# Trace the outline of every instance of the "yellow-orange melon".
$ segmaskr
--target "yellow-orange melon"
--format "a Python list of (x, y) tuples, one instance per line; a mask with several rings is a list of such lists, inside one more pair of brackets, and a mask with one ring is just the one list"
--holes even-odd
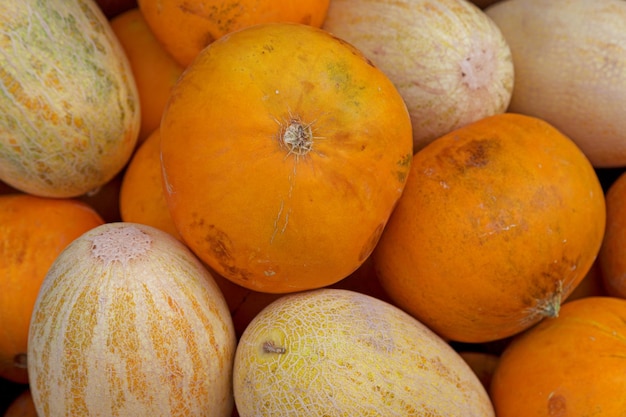
[(327, 288), (283, 296), (269, 305), (254, 318), (242, 335), (236, 353), (234, 367), (234, 392), (237, 409), (241, 417), (284, 416), (430, 416), (481, 417), (494, 416), (492, 405), (482, 384), (467, 363), (444, 341), (425, 326), (398, 308), (379, 299), (355, 291)]
[(223, 277), (241, 286), (260, 292), (289, 293), (332, 285), (355, 271), (370, 255), (402, 191), (412, 158), (411, 123), (404, 101), (390, 80), (354, 47), (322, 30), (301, 24), (275, 23), (249, 27), (220, 38), (204, 49), (187, 68), (174, 87), (160, 125), (160, 147), (165, 199), (177, 232), (196, 255)]
[(544, 318), (557, 315), (561, 302), (569, 296), (589, 271), (600, 249), (606, 222), (606, 209), (603, 191), (595, 170), (582, 152), (568, 137), (541, 119), (517, 114), (507, 113), (489, 117), (454, 131), (435, 140), (415, 155), (404, 192), (385, 229), (373, 255), (375, 265), (381, 284), (395, 304), (411, 314), (445, 339), (473, 343), (489, 342), (509, 337), (530, 327)]
[(0, 179), (15, 188), (31, 194), (50, 197), (75, 197), (96, 189), (111, 180), (123, 167), (130, 157), (135, 146), (140, 126), (140, 111), (138, 95), (131, 68), (120, 44), (95, 0), (21, 0), (0, 2), (0, 121)]
[(28, 342), (28, 369), (33, 400), (39, 417), (76, 416), (230, 416), (233, 408), (232, 368), (236, 339), (228, 308), (222, 294), (208, 271), (181, 242), (170, 235), (150, 226), (120, 222), (106, 224), (91, 230), (72, 242), (53, 264), (43, 283), (33, 311)]
[(39, 197), (22, 193), (0, 195), (0, 378), (22, 384), (28, 384), (26, 360), (29, 324), (33, 308), (42, 282), (49, 268), (59, 254), (75, 239), (87, 231), (105, 222), (90, 205), (75, 199), (56, 199)]
[(502, 353), (491, 382), (490, 393), (498, 417), (623, 417), (626, 410), (626, 362), (623, 357), (626, 346), (626, 300), (614, 297), (587, 297), (563, 304), (559, 317), (547, 319), (525, 332), (515, 337)]

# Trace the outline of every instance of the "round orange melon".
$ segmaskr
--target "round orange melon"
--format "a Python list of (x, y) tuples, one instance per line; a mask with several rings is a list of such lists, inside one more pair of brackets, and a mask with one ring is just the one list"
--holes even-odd
[(606, 210), (603, 190), (591, 163), (573, 141), (545, 121), (529, 116), (505, 113), (480, 120), (436, 139), (415, 155), (404, 192), (386, 227), (373, 255), (380, 281), (394, 302), (447, 339), (465, 342), (486, 342), (511, 336), (533, 325), (543, 318), (558, 315), (560, 305), (586, 276), (599, 252), (606, 224)]
[(73, 199), (56, 199), (40, 197), (21, 193), (0, 195), (0, 277), (0, 378), (23, 384), (28, 383), (26, 360), (29, 324), (34, 306), (39, 290), (48, 270), (58, 255), (75, 239), (87, 231), (104, 223), (104, 219), (89, 204)]
[(137, 0), (138, 6), (155, 36), (169, 53), (183, 66), (188, 66), (201, 50), (216, 40), (237, 30), (258, 24), (277, 22), (287, 22), (300, 23), (318, 27), (324, 22), (330, 0), (197, 0), (193, 1), (183, 0)]
[(514, 338), (501, 355), (491, 382), (490, 393), (498, 417), (585, 417), (589, 416), (622, 417), (626, 408), (626, 363), (623, 358), (626, 341), (626, 300), (614, 297), (587, 297), (563, 304), (559, 317), (548, 319)]
[(199, 257), (219, 274), (244, 287), (263, 292), (286, 293), (330, 285), (353, 273), (370, 255), (403, 189), (412, 157), (411, 123), (404, 101), (391, 81), (355, 48), (324, 31), (307, 25), (276, 23), (246, 28), (221, 38), (203, 50), (178, 80), (164, 113), (160, 129), (162, 168), (167, 205), (180, 236)]

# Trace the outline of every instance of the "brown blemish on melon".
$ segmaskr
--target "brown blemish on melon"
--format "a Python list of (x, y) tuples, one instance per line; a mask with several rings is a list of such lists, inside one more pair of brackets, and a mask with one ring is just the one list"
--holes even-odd
[[(244, 10), (238, 2), (213, 5), (200, 2), (186, 2), (179, 6), (180, 12), (193, 15), (199, 18), (207, 20), (216, 26), (222, 34), (229, 33), (240, 26), (239, 21), (243, 18)], [(213, 40), (220, 36), (212, 36)]]
[(467, 56), (459, 63), (461, 79), (461, 83), (471, 90), (475, 90), (487, 88), (494, 79), (498, 63), (498, 58), (495, 53), (495, 49), (488, 49), (478, 44), (472, 46)]
[(212, 256), (219, 265), (222, 271), (216, 271), (228, 278), (232, 278), (244, 281), (250, 280), (250, 272), (237, 266), (236, 267), (233, 257), (233, 246), (228, 234), (219, 229), (214, 225), (209, 225), (204, 240), (208, 247), (208, 251), (212, 252)]
[(448, 147), (440, 152), (437, 158), (441, 166), (452, 166), (459, 172), (463, 172), (468, 169), (475, 168), (482, 168), (488, 165), (492, 159), (492, 154), (499, 147), (499, 143), (492, 139), (487, 138), (483, 139), (478, 139), (470, 140), (457, 147)]
[(397, 163), (398, 170), (397, 175), (398, 180), (401, 184), (405, 182), (410, 168), (413, 157), (414, 156), (410, 153), (400, 159)]
[(227, 234), (213, 225), (209, 225), (208, 230), (205, 236), (205, 240), (208, 245), (210, 250), (221, 265), (222, 264), (227, 265), (231, 263), (232, 257), (232, 244), (230, 239)]
[(566, 299), (570, 292), (572, 283), (577, 281), (572, 278), (572, 274), (578, 274), (578, 266), (580, 262), (580, 258), (572, 258), (565, 255), (560, 259), (555, 261), (546, 266), (545, 270), (539, 274), (532, 286), (532, 292), (522, 300), (530, 311), (527, 319), (534, 322), (538, 316), (542, 318), (547, 317), (558, 317), (559, 312), (562, 301)]

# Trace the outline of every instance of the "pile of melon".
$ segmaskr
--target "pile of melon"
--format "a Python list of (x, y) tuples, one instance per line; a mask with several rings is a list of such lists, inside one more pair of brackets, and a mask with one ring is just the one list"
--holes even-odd
[(626, 3), (620, 0), (332, 0), (194, 1), (10, 0), (0, 6), (0, 416), (200, 416), (223, 417), (291, 416), (618, 417), (626, 415), (626, 119), (621, 116), (626, 99)]

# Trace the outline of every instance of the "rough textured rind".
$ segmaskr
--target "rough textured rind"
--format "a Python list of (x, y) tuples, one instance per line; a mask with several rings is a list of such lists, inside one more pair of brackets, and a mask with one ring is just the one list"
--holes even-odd
[(78, 196), (101, 186), (111, 179), (127, 162), (137, 141), (140, 118), (138, 95), (129, 64), (105, 17), (93, 0), (4, 1), (0, 5), (0, 179), (18, 189), (41, 196), (64, 197)]
[(481, 383), (468, 365), (448, 344), (419, 322), (392, 305), (375, 298), (348, 290), (323, 289), (284, 296), (267, 307), (254, 318), (242, 335), (236, 352), (234, 368), (234, 395), (240, 417), (281, 416), (333, 417), (338, 416), (382, 416), (481, 417), (494, 416), (492, 405)]
[[(227, 305), (219, 288), (202, 264), (175, 238), (149, 226), (127, 223), (109, 223), (88, 232), (73, 242), (57, 259), (44, 280), (32, 315), (28, 348), (28, 368), (33, 398), (39, 417), (77, 416), (207, 416), (230, 417), (233, 407), (232, 386), (232, 364), (236, 343), (234, 329)], [(122, 255), (132, 248), (128, 257)]]

